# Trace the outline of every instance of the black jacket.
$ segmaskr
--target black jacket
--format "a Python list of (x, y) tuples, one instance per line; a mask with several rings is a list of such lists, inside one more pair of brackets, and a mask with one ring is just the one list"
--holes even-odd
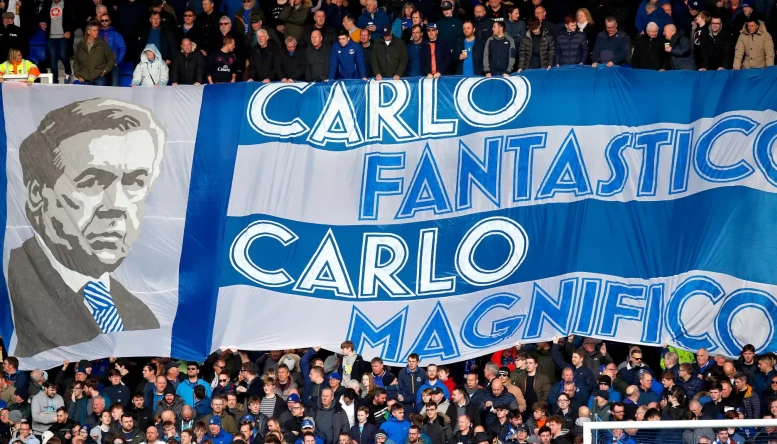
[(580, 31), (570, 32), (565, 29), (559, 33), (555, 40), (555, 65), (570, 65), (583, 64), (587, 63), (589, 50), (586, 35)]
[(405, 44), (401, 39), (393, 37), (388, 46), (383, 38), (375, 40), (373, 43), (374, 48), (371, 55), (371, 63), (373, 74), (390, 78), (396, 75), (404, 76), (408, 61), (407, 49)]
[[(467, 56), (472, 58), (474, 75), (479, 76), (483, 76), (483, 57), (485, 45), (485, 40), (477, 39), (476, 37), (471, 53)], [(464, 39), (458, 41), (456, 50), (453, 52), (454, 58), (464, 50)], [(463, 62), (459, 61), (456, 72), (457, 75), (462, 75)]]
[(198, 26), (195, 24), (193, 24), (192, 28), (185, 32), (182, 24), (176, 27), (175, 35), (176, 41), (176, 48), (179, 48), (181, 43), (184, 38), (189, 38), (193, 42), (198, 45), (198, 52), (199, 50), (200, 42), (202, 39), (200, 35)]
[(205, 50), (208, 54), (219, 51), (222, 46), (223, 38), (219, 30), (219, 22), (221, 14), (216, 11), (214, 6), (214, 11), (209, 15), (204, 12), (200, 13), (195, 20), (195, 24), (200, 41), (198, 43), (199, 49)]
[[(434, 54), (436, 58), (436, 70), (443, 75), (448, 74), (450, 66), (453, 60), (453, 48), (448, 47), (447, 43), (438, 38), (434, 43)], [(432, 42), (429, 42), (429, 56), (430, 64), (429, 68), (431, 69)]]
[(475, 34), (476, 38), (480, 40), (485, 41), (492, 36), (493, 32), (492, 28), (493, 26), (493, 20), (487, 17), (489, 16), (485, 16), (480, 19), (474, 19), (473, 22), (475, 29)]
[[(555, 40), (548, 30), (541, 28), (541, 32), (540, 36), (534, 35), (531, 31), (527, 31), (526, 36), (521, 40), (518, 51), (518, 66), (520, 69), (539, 68), (546, 68), (554, 64), (555, 58)], [(535, 54), (535, 44), (539, 46), (536, 49), (539, 63), (539, 67), (532, 64), (532, 58)]]
[(636, 69), (642, 69), (655, 70), (664, 69), (666, 54), (664, 47), (665, 40), (661, 37), (651, 38), (646, 34), (642, 34), (637, 40), (634, 47), (634, 51), (632, 57), (632, 67)]
[(305, 81), (310, 82), (318, 82), (327, 80), (329, 71), (331, 49), (328, 44), (323, 44), (317, 49), (310, 45), (305, 50), (306, 67), (305, 76)]
[[(164, 26), (160, 26), (159, 30), (160, 34), (160, 41), (161, 47), (159, 49), (163, 60), (167, 61), (172, 59), (175, 53), (175, 38), (171, 30)], [(146, 47), (151, 29), (147, 28), (139, 38), (137, 49), (141, 51)], [(131, 54), (127, 53), (126, 60), (134, 60), (141, 55), (139, 54)]]
[[(707, 32), (701, 32), (698, 36), (698, 46), (696, 46), (699, 56), (697, 59), (698, 63), (698, 68), (703, 68), (709, 70), (716, 70), (721, 67), (725, 69), (732, 69), (733, 65), (733, 58), (734, 46), (732, 37), (729, 31), (722, 29), (717, 35), (713, 35), (709, 29), (706, 29)], [(693, 42), (696, 43), (696, 38)]]
[(23, 55), (28, 56), (29, 54), (29, 46), (28, 39), (23, 36), (21, 28), (12, 24), (8, 26), (0, 26), (0, 54), (4, 59), (7, 58), (8, 50), (11, 48), (21, 49)]
[(276, 71), (276, 76), (280, 79), (290, 78), (294, 80), (304, 80), (307, 66), (305, 56), (303, 51), (298, 50), (292, 55), (284, 49), (276, 59), (275, 69)]
[(425, 418), (422, 430), (431, 438), (431, 444), (447, 444), (450, 439), (453, 435), (453, 431), (451, 427), (451, 422), (449, 418), (442, 414), (438, 414), (434, 421), (431, 421), (427, 418)]
[(172, 65), (172, 72), (170, 78), (171, 83), (187, 85), (192, 85), (195, 83), (205, 84), (206, 61), (200, 51), (196, 50), (187, 55), (182, 52), (176, 53)]
[(127, 413), (131, 415), (138, 426), (140, 430), (144, 430), (150, 425), (154, 424), (154, 416), (153, 411), (149, 408), (144, 407), (140, 409), (135, 408), (133, 404), (128, 410), (127, 408)]
[(323, 29), (316, 28), (314, 24), (306, 26), (301, 41), (298, 43), (303, 50), (312, 46), (310, 37), (312, 33), (312, 31), (317, 30), (322, 34), (322, 44), (330, 46), (337, 42), (337, 33), (336, 29), (325, 25)]
[(275, 67), (276, 63), (276, 58), (279, 57), (279, 48), (269, 43), (264, 49), (257, 45), (252, 48), (250, 57), (249, 74), (250, 78), (260, 82), (266, 79), (272, 81), (277, 79), (276, 71)]
[[(148, 23), (148, 8), (146, 4), (136, 0), (131, 2), (127, 1), (120, 4), (118, 10), (112, 15), (114, 28), (121, 34), (124, 39), (126, 47), (126, 54), (125, 59), (130, 60), (128, 57), (133, 57), (139, 56), (140, 52), (145, 47), (137, 48), (138, 39), (140, 32), (146, 28)], [(137, 61), (134, 57), (131, 62)]]

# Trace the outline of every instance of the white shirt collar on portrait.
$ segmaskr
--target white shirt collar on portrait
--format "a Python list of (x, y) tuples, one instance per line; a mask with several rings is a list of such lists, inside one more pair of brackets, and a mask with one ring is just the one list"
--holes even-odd
[[(38, 233), (35, 233), (36, 240), (54, 269), (61, 277), (67, 286), (75, 293), (79, 293), (85, 287), (88, 282), (96, 280), (93, 277), (84, 275), (68, 268), (63, 265), (55, 258), (50, 250)], [(98, 281), (104, 284), (106, 289), (110, 292), (110, 282), (109, 273), (106, 272), (99, 277)]]

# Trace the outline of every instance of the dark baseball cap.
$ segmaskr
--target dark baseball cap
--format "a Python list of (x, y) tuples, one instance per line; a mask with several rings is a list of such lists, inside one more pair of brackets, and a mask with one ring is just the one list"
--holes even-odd
[(441, 5), (441, 9), (444, 10), (454, 9), (453, 8), (453, 4), (449, 1), (443, 1)]
[(392, 29), (389, 27), (387, 26), (382, 28), (382, 35), (384, 36), (388, 36), (392, 34)]

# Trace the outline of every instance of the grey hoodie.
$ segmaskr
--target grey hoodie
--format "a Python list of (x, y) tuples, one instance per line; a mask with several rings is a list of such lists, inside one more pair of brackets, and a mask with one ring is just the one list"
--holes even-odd
[(54, 398), (49, 398), (43, 391), (33, 397), (31, 401), (32, 423), (32, 430), (35, 435), (40, 435), (49, 429), (56, 420), (56, 410), (64, 405), (61, 395), (55, 394)]

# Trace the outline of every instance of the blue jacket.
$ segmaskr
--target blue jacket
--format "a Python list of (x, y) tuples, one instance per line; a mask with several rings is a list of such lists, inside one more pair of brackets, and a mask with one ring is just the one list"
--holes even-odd
[[(562, 380), (552, 386), (546, 401), (551, 409), (551, 411), (555, 411), (558, 407), (557, 402), (558, 395), (563, 391), (563, 386), (565, 381)], [(579, 405), (584, 405), (589, 398), (589, 393), (588, 389), (580, 384), (575, 380), (576, 391), (573, 400)]]
[(378, 431), (377, 427), (375, 425), (368, 422), (361, 431), (358, 424), (351, 427), (349, 434), (352, 439), (357, 441), (360, 444), (374, 444), (375, 440), (375, 436)]
[(572, 33), (565, 29), (556, 37), (555, 44), (555, 59), (554, 63), (557, 65), (574, 65), (587, 62), (589, 52), (587, 39), (584, 33), (577, 31)]
[(414, 407), (417, 395), (421, 386), (427, 382), (427, 378), (425, 370), (421, 367), (417, 367), (415, 372), (411, 373), (409, 369), (406, 367), (398, 373), (398, 392), (404, 399), (403, 403), (405, 406)]
[(614, 36), (609, 36), (606, 31), (600, 32), (597, 37), (593, 52), (593, 63), (607, 63), (611, 61), (616, 65), (622, 65), (627, 62), (630, 48), (630, 40), (625, 32), (618, 30)]
[(14, 375), (10, 375), (7, 373), (5, 373), (5, 379), (13, 383), (14, 387), (17, 389), (24, 387), (25, 391), (30, 386), (29, 375), (25, 372), (18, 369)]
[(144, 391), (144, 406), (154, 411), (156, 408), (156, 404), (154, 401), (156, 389), (155, 384), (151, 382), (147, 382)]
[(391, 23), (389, 17), (384, 10), (379, 8), (372, 14), (365, 11), (359, 16), (356, 25), (359, 29), (365, 29), (371, 21), (376, 28), (376, 32), (372, 32), (371, 40), (376, 40), (383, 37), (380, 31), (383, 27), (391, 28)]
[(350, 79), (360, 79), (366, 77), (366, 72), (363, 53), (361, 45), (351, 41), (344, 47), (339, 44), (332, 45), (330, 60), (329, 80)]
[[(561, 355), (558, 344), (553, 344), (552, 349), (552, 358), (557, 367), (562, 370), (566, 367), (568, 367), (572, 369), (574, 373), (574, 379), (577, 387), (583, 389), (590, 393), (597, 385), (592, 372), (585, 365), (581, 365), (579, 368), (575, 368), (570, 364), (565, 362)], [(585, 41), (584, 34), (578, 32), (583, 40)], [(583, 399), (587, 399), (587, 396)]]
[(432, 388), (439, 387), (443, 392), (443, 394), (446, 399), (450, 399), (450, 393), (444, 383), (438, 379), (437, 379), (435, 384), (430, 384), (428, 380), (422, 385), (417, 389), (416, 401), (416, 405), (419, 405), (422, 401), (422, 391), (426, 388)]
[(409, 77), (422, 76), (427, 76), (430, 72), (430, 52), (428, 43), (426, 40), (422, 40), (420, 44), (410, 41), (407, 45), (408, 62), (405, 75)]
[(211, 440), (213, 444), (229, 444), (233, 439), (232, 435), (223, 430), (223, 427), (216, 436), (211, 435), (208, 431), (203, 439), (207, 439)]
[(210, 385), (205, 382), (204, 380), (200, 379), (195, 383), (192, 384), (188, 379), (186, 379), (179, 383), (177, 388), (176, 393), (182, 400), (185, 404), (190, 406), (194, 406), (195, 404), (194, 390), (197, 385), (203, 386), (205, 390), (206, 397), (210, 398), (212, 394), (212, 390)]
[(689, 399), (693, 398), (697, 393), (701, 392), (704, 388), (704, 384), (702, 380), (695, 376), (692, 376), (687, 382), (680, 378), (678, 385), (684, 390), (687, 397)]
[[(638, 368), (632, 367), (630, 369), (628, 364), (627, 366), (622, 368), (618, 371), (618, 375), (622, 381), (626, 382), (629, 385), (634, 385), (639, 386), (640, 377), (639, 375), (640, 371), (644, 370), (648, 372), (655, 377), (653, 371), (649, 367), (644, 365)], [(593, 59), (596, 61), (596, 58)]]
[(330, 3), (330, 4), (321, 8), (325, 11), (326, 20), (325, 22), (327, 26), (338, 29), (342, 26), (342, 22), (344, 17), (348, 14), (348, 10), (345, 6), (337, 7), (335, 3)]
[(398, 421), (394, 416), (389, 416), (388, 420), (381, 425), (380, 429), (386, 432), (387, 439), (396, 442), (402, 442), (406, 438), (411, 425), (408, 420)]
[(756, 370), (753, 375), (753, 387), (757, 393), (762, 394), (768, 389), (770, 388), (770, 383), (773, 377), (777, 375), (777, 371), (771, 370), (768, 374), (764, 375), (760, 370)]
[(311, 368), (310, 362), (315, 354), (317, 352), (311, 347), (301, 358), (299, 363), (303, 379), (304, 395), (302, 396), (302, 400), (305, 405), (309, 407), (314, 407), (316, 404), (318, 396), (312, 396), (316, 386), (309, 377)]
[(104, 39), (116, 57), (116, 65), (119, 65), (123, 60), (126, 54), (126, 46), (123, 37), (111, 27), (100, 29), (99, 34), (103, 41)]
[(115, 386), (111, 385), (104, 388), (103, 393), (115, 402), (117, 402), (124, 406), (128, 406), (131, 399), (131, 390), (121, 383)]
[(211, 402), (211, 398), (206, 396), (206, 397), (199, 401), (194, 404), (193, 407), (197, 414), (201, 416), (208, 415), (212, 413)]
[[(485, 414), (486, 425), (489, 425), (496, 421), (496, 414), (492, 411), (494, 407), (500, 406), (504, 406), (511, 410), (519, 408), (515, 397), (505, 389), (498, 398), (490, 391), (486, 392), (483, 399), (483, 405), (486, 415)], [(492, 408), (486, 408), (485, 404), (490, 401), (492, 406)]]
[(653, 402), (660, 402), (660, 396), (654, 391), (652, 389), (645, 391), (640, 387), (640, 395), (638, 401), (638, 405), (645, 406)]
[[(645, 32), (647, 24), (654, 21), (657, 25), (659, 30), (659, 37), (662, 33), (664, 28), (667, 24), (673, 24), (673, 19), (661, 8), (660, 3), (654, 12), (648, 15), (645, 9), (648, 0), (643, 0), (640, 4), (637, 13), (635, 25), (638, 32)], [(673, 15), (676, 15), (676, 11), (673, 3)], [(690, 16), (688, 21), (691, 21)]]
[[(620, 393), (611, 386), (609, 390), (608, 389), (610, 403), (621, 402), (622, 398)], [(589, 397), (588, 405), (589, 409), (593, 410), (593, 405), (595, 398), (595, 393)]]

